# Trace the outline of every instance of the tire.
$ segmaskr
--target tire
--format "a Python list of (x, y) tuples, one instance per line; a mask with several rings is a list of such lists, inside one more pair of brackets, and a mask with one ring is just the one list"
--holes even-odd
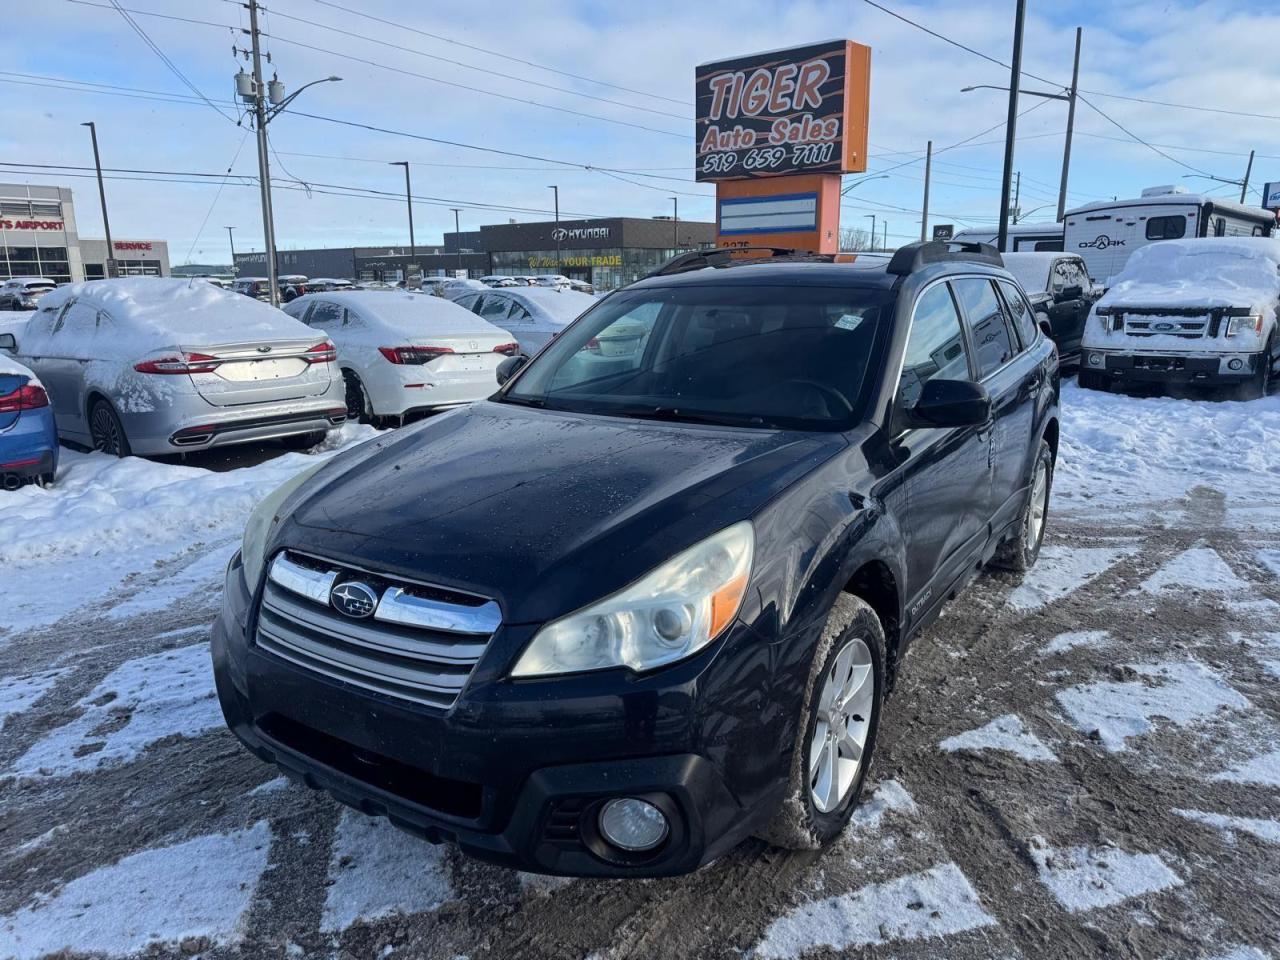
[(361, 423), (371, 423), (374, 419), (368, 395), (358, 375), (350, 370), (344, 368), (342, 372), (345, 388), (345, 395), (348, 420)]
[(991, 560), (993, 566), (1019, 573), (1025, 572), (1034, 566), (1040, 552), (1047, 523), (1054, 465), (1052, 452), (1047, 442), (1042, 439), (1032, 471), (1028, 497), (1013, 536), (1003, 542)]
[(117, 414), (109, 403), (103, 399), (97, 399), (91, 404), (89, 412), (89, 424), (92, 449), (110, 455), (123, 458), (131, 455), (131, 448), (126, 434)]
[(38, 485), (43, 488), (49, 488), (54, 485), (55, 477), (55, 472), (49, 472), (40, 475), (38, 479)]
[(1258, 371), (1244, 383), (1233, 389), (1235, 398), (1243, 401), (1267, 397), (1272, 385), (1273, 371), (1272, 343), (1268, 342), (1260, 358)]
[[(843, 592), (832, 607), (817, 647), (805, 691), (793, 750), (786, 796), (774, 818), (758, 835), (768, 842), (786, 849), (819, 849), (838, 837), (856, 809), (873, 756), (885, 687), (885, 639), (880, 620), (865, 600)], [(848, 723), (828, 720), (835, 712), (829, 694), (833, 688), (851, 694), (845, 702)], [(861, 738), (857, 768), (851, 768), (843, 755), (856, 745)], [(842, 686), (837, 671), (852, 679)], [(841, 761), (830, 767), (824, 762), (838, 756)], [(833, 779), (837, 786), (833, 791), (825, 788)]]
[(286, 449), (296, 451), (308, 450), (324, 441), (328, 431), (323, 430), (291, 435), (281, 438), (281, 443)]

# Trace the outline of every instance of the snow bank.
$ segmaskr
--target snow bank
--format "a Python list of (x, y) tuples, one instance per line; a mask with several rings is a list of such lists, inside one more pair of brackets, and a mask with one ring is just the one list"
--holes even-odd
[[(145, 340), (157, 347), (180, 345), (214, 344), (257, 339), (317, 340), (317, 332), (266, 303), (216, 286), (201, 279), (134, 277), (74, 284), (60, 288), (41, 299), (39, 313), (44, 317), (46, 308), (58, 308), (69, 299), (76, 298), (106, 312), (115, 321), (117, 334), (139, 342)], [(40, 336), (37, 325), (32, 324), (22, 345), (27, 351), (27, 341)]]
[(1273, 318), (1280, 290), (1280, 238), (1204, 238), (1164, 241), (1143, 247), (1133, 253), (1098, 306), (1163, 306), (1172, 307), (1231, 306), (1250, 307)]

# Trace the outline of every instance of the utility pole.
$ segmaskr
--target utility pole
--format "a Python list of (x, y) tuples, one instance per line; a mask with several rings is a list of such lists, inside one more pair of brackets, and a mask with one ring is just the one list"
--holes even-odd
[(1078, 87), (1080, 58), (1082, 38), (1082, 28), (1077, 27), (1076, 32), (1072, 80), (1068, 98), (1068, 115), (1057, 212), (1057, 221), (1062, 222), (1065, 218), (1070, 162)]
[(462, 244), (459, 220), (460, 208), (450, 208), (455, 215), (455, 232), (457, 251), (457, 269), (460, 273), (463, 269), (462, 262)]
[(921, 219), (920, 240), (924, 242), (926, 238), (928, 220), (932, 154), (932, 140), (927, 143), (922, 215)]
[(883, 232), (883, 250), (887, 252), (888, 250), (888, 241), (887, 236), (888, 224), (886, 219), (882, 224)]
[(96, 126), (94, 122), (85, 122), (80, 125), (90, 128), (103, 223), (107, 249), (106, 260), (104, 266), (104, 276), (109, 279), (116, 276), (116, 267), (115, 250), (111, 237), (105, 196), (105, 192), (96, 133)]
[(231, 269), (233, 278), (238, 277), (238, 269), (236, 264), (234, 242), (233, 234), (234, 226), (225, 226), (228, 233), (229, 241), (231, 252)]
[(408, 211), (408, 219), (410, 243), (410, 254), (411, 262), (416, 259), (416, 245), (414, 231), (410, 174), (408, 161), (395, 161), (388, 164), (404, 167), (406, 191), (406, 199)]
[(1020, 170), (1015, 173), (1015, 186), (1013, 204), (1011, 215), (1013, 223), (1016, 225), (1020, 218), (1020, 181), (1021, 177)]
[(561, 240), (559, 234), (558, 185), (550, 185), (554, 195), (554, 215), (556, 227), (554, 234), (556, 240), (557, 268), (558, 273), (562, 271)]
[(1001, 208), (997, 244), (998, 251), (1005, 252), (1007, 248), (1011, 184), (1013, 169), (1022, 56), (1023, 37), (1025, 18), (1025, 0), (1016, 0), (1016, 7), (1008, 106), (1005, 150), (1002, 175)]
[(673, 255), (679, 252), (679, 247), (678, 224), (679, 220), (678, 215), (678, 197), (674, 196), (670, 198), (673, 203)]
[(864, 218), (870, 218), (872, 222), (869, 247), (870, 251), (874, 252), (876, 248), (876, 241), (877, 237), (876, 230), (876, 214), (870, 214), (868, 215), (864, 215)]
[(1251, 170), (1255, 154), (1255, 150), (1251, 150), (1245, 173), (1241, 187), (1240, 203), (1245, 204), (1251, 174)]
[(252, 73), (254, 96), (253, 106), (255, 119), (261, 203), (269, 286), (270, 303), (279, 308), (280, 300), (272, 203), (268, 154), (266, 103), (264, 87), (258, 18), (258, 0), (248, 0), (252, 61)]

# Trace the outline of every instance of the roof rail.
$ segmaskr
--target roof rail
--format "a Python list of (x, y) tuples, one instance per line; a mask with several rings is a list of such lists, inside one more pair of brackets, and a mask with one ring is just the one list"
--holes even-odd
[(754, 247), (730, 247), (693, 251), (677, 255), (644, 277), (644, 279), (671, 275), (707, 267), (727, 267), (737, 254), (759, 252), (766, 253), (771, 257), (801, 257), (818, 256), (810, 251), (788, 248), (764, 246)]
[(931, 264), (949, 262), (960, 262), (983, 263), (1003, 268), (1004, 263), (1000, 253), (990, 244), (950, 241), (924, 241), (906, 245), (895, 252), (886, 269), (888, 273), (900, 276), (906, 276)]

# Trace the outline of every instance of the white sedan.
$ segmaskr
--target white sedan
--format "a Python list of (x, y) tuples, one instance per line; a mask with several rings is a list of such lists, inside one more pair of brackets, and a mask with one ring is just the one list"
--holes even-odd
[(426, 294), (355, 291), (311, 294), (298, 298), (284, 307), (286, 313), (325, 333), (335, 345), (346, 386), (348, 416), (368, 421), (459, 406), (491, 395), (497, 388), (496, 369), (502, 360), (519, 352), (513, 335), (463, 309), (451, 301)]
[(445, 296), (484, 319), (511, 332), (519, 342), (520, 352), (530, 355), (535, 353), (580, 315), (598, 302), (595, 297), (563, 288), (523, 287), (506, 287), (479, 291), (465, 289), (455, 292), (447, 289)]

